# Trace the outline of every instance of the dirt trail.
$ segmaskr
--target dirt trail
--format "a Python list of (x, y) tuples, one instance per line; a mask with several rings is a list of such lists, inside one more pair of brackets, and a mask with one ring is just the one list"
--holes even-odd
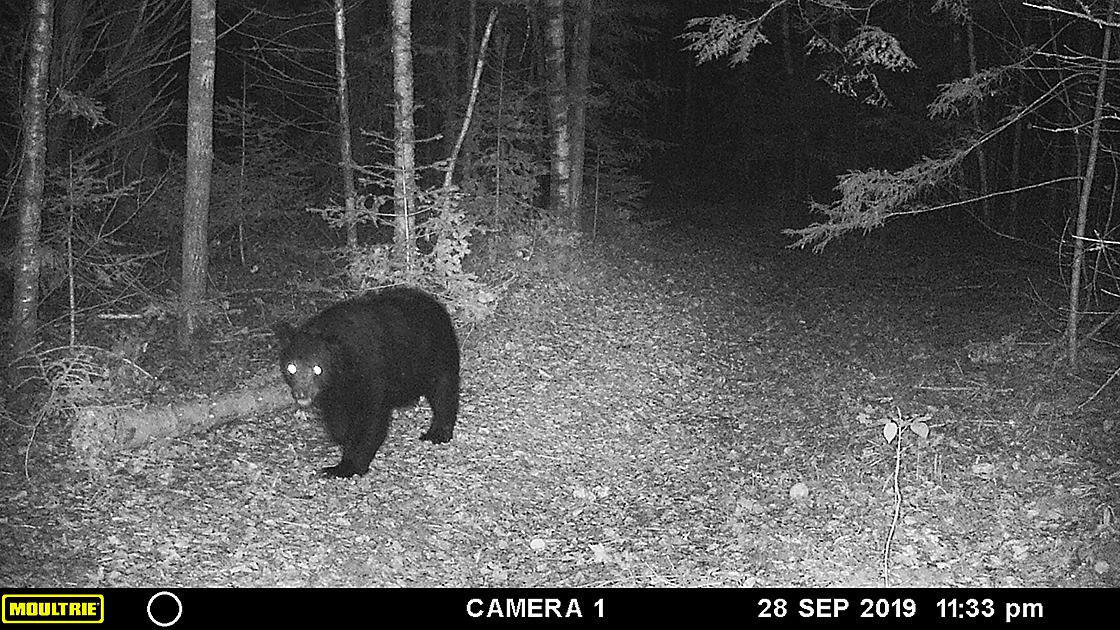
[[(1113, 585), (1119, 583), (1120, 546), (1099, 513), (1117, 506), (1116, 463), (1090, 445), (1108, 443), (1099, 418), (1073, 409), (1084, 398), (1028, 353), (1043, 333), (1014, 270), (979, 264), (958, 251), (917, 248), (903, 236), (815, 254), (788, 251), (763, 228), (693, 230), (676, 225), (583, 259), (564, 274), (524, 283), (505, 296), (498, 316), (466, 340), (462, 417), (452, 444), (435, 447), (416, 439), (428, 420), (427, 408), (401, 413), (367, 477), (348, 481), (321, 480), (312, 473), (336, 457), (313, 423), (292, 413), (256, 419), (119, 457), (114, 474), (99, 480), (68, 472), (8, 496), (0, 532), (0, 582), (20, 586), (377, 586), (599, 586)], [(882, 554), (894, 507), (895, 456), (882, 427), (891, 420), (920, 419), (932, 428), (926, 440), (907, 432), (898, 478), (904, 502), (884, 576)], [(1003, 361), (982, 360), (1000, 347), (1008, 352)], [(50, 557), (35, 554), (49, 540)]]

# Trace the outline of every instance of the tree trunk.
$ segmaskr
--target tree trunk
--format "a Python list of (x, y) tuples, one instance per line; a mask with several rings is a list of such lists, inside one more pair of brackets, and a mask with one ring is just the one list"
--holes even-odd
[(454, 147), (457, 128), (460, 122), (461, 103), (465, 94), (463, 87), (466, 83), (460, 84), (461, 77), (457, 74), (460, 60), (460, 49), (459, 34), (462, 28), (460, 3), (450, 3), (444, 6), (444, 40), (442, 63), (439, 68), (439, 80), (440, 98), (443, 106), (441, 128), (444, 155), (450, 155)]
[(467, 28), (465, 46), (466, 66), (464, 69), (464, 84), (469, 84), (476, 61), (476, 55), (479, 53), (475, 46), (477, 33), (478, 9), (478, 0), (468, 0), (467, 7)]
[(14, 282), (13, 319), (14, 325), (13, 348), (16, 359), (21, 359), (31, 352), (36, 343), (38, 323), (37, 315), (40, 267), (39, 252), (43, 197), (46, 175), (46, 133), (47, 115), (46, 108), (52, 40), (53, 0), (35, 0), (32, 4), (32, 18), (26, 80), (22, 106), (23, 145), (22, 150), (22, 182), (19, 202), (17, 260)]
[(415, 189), (415, 142), (413, 84), (413, 67), (411, 51), (411, 0), (392, 0), (391, 5), (395, 127), (394, 142), (395, 166), (394, 193), (396, 214), (395, 221), (395, 236), (396, 254), (407, 270), (413, 268), (415, 255), (415, 227), (414, 223)]
[(580, 0), (574, 37), (570, 113), (571, 118), (570, 189), (570, 211), (573, 217), (585, 232), (591, 232), (593, 228), (593, 216), (581, 209), (582, 184), (586, 147), (586, 129), (587, 101), (589, 90), (589, 66), (591, 45), (592, 11), (591, 0)]
[(786, 75), (791, 81), (794, 76), (795, 68), (793, 58), (793, 50), (794, 46), (791, 34), (791, 8), (788, 3), (781, 6), (780, 13), (782, 40), (782, 60)]
[[(120, 172), (121, 186), (143, 180), (146, 175), (153, 174), (156, 166), (157, 127), (144, 119), (155, 100), (152, 90), (152, 71), (149, 65), (136, 65), (130, 57), (145, 45), (143, 28), (146, 23), (141, 15), (144, 7), (133, 0), (114, 0), (111, 19), (108, 24), (107, 41), (117, 46), (113, 53), (121, 57), (113, 63), (121, 69), (111, 89), (112, 105), (110, 109), (110, 118), (118, 130), (129, 130), (121, 134), (116, 150), (115, 163)], [(138, 189), (121, 200), (121, 209), (126, 216), (135, 211), (142, 191)], [(125, 42), (137, 42), (126, 46)]]
[[(86, 34), (82, 27), (87, 12), (91, 10), (83, 0), (55, 0), (52, 30), (52, 56), (50, 74), (55, 85), (65, 85), (76, 76), (83, 62), (88, 60), (88, 55), (84, 54)], [(76, 121), (70, 116), (54, 116), (47, 119), (47, 154), (54, 156), (61, 155), (69, 137), (71, 126)]]
[[(480, 81), (487, 50), (497, 15), (497, 7), (491, 10), (477, 57), (478, 61), (470, 85), (469, 98), (457, 138), (454, 142), (448, 158), (448, 166), (444, 176), (443, 187), (452, 186), (455, 167), (470, 126), (478, 94)], [(473, 42), (467, 45), (473, 46)]]
[[(1015, 190), (1020, 186), (1021, 174), (1021, 162), (1023, 150), (1025, 121), (1015, 122), (1010, 149), (1011, 153), (1011, 162), (1008, 189)], [(1025, 222), (1023, 217), (1018, 216), (1019, 199), (1020, 195), (1014, 194), (1010, 196), (1007, 212), (1000, 227), (1007, 235), (1016, 236), (1023, 233), (1022, 228)], [(1017, 102), (1020, 107), (1024, 106), (1026, 81), (1021, 81), (1017, 89)]]
[(563, 0), (547, 0), (546, 57), (551, 147), (550, 190), (550, 207), (554, 216), (568, 222), (571, 228), (577, 227), (571, 213), (570, 172), (571, 174), (568, 111), (568, 93), (565, 66)]
[(336, 47), (335, 51), (339, 117), (339, 144), (345, 204), (347, 245), (352, 249), (357, 247), (356, 197), (351, 141), (351, 128), (349, 110), (349, 97), (347, 85), (345, 11), (344, 0), (334, 0)]
[(371, 164), (388, 158), (373, 143), (361, 141), (355, 142), (355, 130), (368, 129), (379, 129), (384, 126), (386, 113), (375, 85), (381, 81), (380, 71), (373, 66), (372, 58), (384, 54), (384, 41), (377, 37), (367, 37), (369, 33), (384, 30), (386, 17), (374, 3), (358, 2), (346, 2), (345, 30), (348, 54), (346, 76), (349, 106), (351, 155), (352, 163), (358, 165)]
[[(1021, 120), (1015, 123), (1011, 147), (1011, 164), (1008, 189), (1013, 190), (1019, 188), (1022, 178), (1022, 162), (1027, 122)], [(1024, 235), (1027, 223), (1029, 224), (1029, 216), (1023, 217), (1019, 216), (1019, 204), (1021, 195), (1013, 194), (1008, 201), (1008, 206), (1002, 227), (1005, 232), (1012, 236)], [(1016, 103), (1018, 108), (1024, 108), (1027, 103), (1027, 81), (1019, 80), (1016, 90)], [(1031, 20), (1025, 19), (1023, 23), (1023, 41), (1031, 41)]]
[(187, 150), (182, 253), (182, 281), (180, 301), (179, 346), (181, 350), (192, 354), (196, 352), (195, 336), (199, 325), (200, 306), (204, 298), (208, 259), (207, 238), (208, 207), (211, 181), (215, 50), (215, 0), (191, 0), (191, 38), (187, 124)]
[[(812, 107), (807, 101), (806, 94), (811, 93), (813, 79), (807, 76), (800, 55), (795, 59), (793, 53), (797, 31), (791, 24), (794, 18), (790, 13), (794, 10), (788, 4), (783, 6), (782, 36), (783, 40), (783, 67), (785, 75), (782, 106), (788, 113), (789, 119), (795, 121), (808, 121)], [(791, 199), (801, 199), (807, 197), (809, 193), (810, 142), (807, 125), (797, 125), (790, 134), (789, 140), (792, 145), (791, 157), (788, 161), (789, 171), (784, 177), (785, 183), (792, 192)], [(792, 222), (797, 220), (794, 215), (796, 204), (783, 203), (784, 220)], [(830, 20), (829, 25), (831, 41), (841, 41), (838, 24)], [(759, 175), (755, 174), (753, 178), (758, 179)]]
[[(1111, 53), (1111, 42), (1112, 28), (1105, 28), (1104, 32), (1098, 77), (1098, 82), (1092, 120), (1092, 129), (1078, 207), (1075, 231), (1073, 238), (1073, 258), (1070, 271), (1069, 308), (1067, 323), (1067, 350), (1070, 369), (1076, 369), (1078, 354), (1078, 326), (1080, 315), (1080, 286), (1083, 273), (1085, 242), (1084, 238), (1087, 222), (1088, 208), (1100, 143), (1103, 107), (1105, 96), (1107, 69)], [(1116, 0), (1111, 0), (1109, 7), (1110, 20), (1115, 13)]]
[[(980, 145), (975, 152), (977, 159), (979, 182), (979, 194), (982, 199), (981, 206), (981, 211), (983, 219), (991, 224), (992, 215), (990, 201), (987, 197), (990, 191), (988, 179), (986, 155), (984, 148)], [(966, 29), (970, 76), (975, 77), (979, 73), (975, 41), (975, 32), (973, 16), (969, 16), (966, 21)], [(971, 105), (973, 121), (978, 133), (982, 130), (983, 124), (980, 101), (976, 98)]]

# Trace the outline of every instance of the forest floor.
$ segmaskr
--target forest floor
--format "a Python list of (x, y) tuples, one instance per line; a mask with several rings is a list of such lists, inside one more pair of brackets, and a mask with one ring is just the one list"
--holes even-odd
[[(0, 475), (0, 585), (16, 587), (258, 586), (1120, 586), (1120, 426), (1115, 383), (1083, 406), (1116, 365), (1117, 353), (1093, 349), (1079, 377), (1067, 377), (1054, 358), (1061, 320), (1044, 286), (1060, 282), (1056, 271), (1014, 259), (1000, 248), (898, 231), (831, 246), (822, 254), (788, 250), (777, 230), (763, 225), (723, 227), (662, 226), (587, 251), (560, 270), (546, 265), (510, 284), (493, 318), (463, 333), (463, 406), (454, 441), (437, 447), (417, 439), (429, 421), (426, 407), (398, 412), (393, 429), (366, 477), (326, 480), (316, 473), (339, 458), (316, 424), (292, 409), (219, 426), (209, 431), (117, 454), (98, 475), (70, 465), (65, 441), (41, 430), (26, 461), (27, 436), (5, 446)], [(211, 356), (189, 372), (154, 376), (194, 383), (192, 397), (208, 397), (272, 366), (268, 314), (247, 289), (225, 335), (215, 335)], [(883, 428), (891, 423), (929, 427), (925, 438), (908, 429), (888, 443)], [(295, 307), (306, 317), (323, 303)]]

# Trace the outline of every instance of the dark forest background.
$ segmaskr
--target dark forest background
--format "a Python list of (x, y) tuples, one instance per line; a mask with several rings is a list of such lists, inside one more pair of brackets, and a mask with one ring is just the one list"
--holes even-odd
[[(1118, 170), (1110, 142), (1115, 124), (1111, 4), (972, 2), (626, 2), (554, 3), (417, 1), (412, 4), (417, 178), (421, 190), (436, 191), (466, 114), (476, 65), (483, 70), (449, 201), (430, 193), (446, 209), (420, 227), (441, 292), (467, 319), (482, 320), (499, 295), (493, 280), (502, 262), (562, 263), (583, 239), (619, 239), (633, 227), (690, 224), (785, 233), (789, 245), (820, 250), (834, 239), (927, 215), (916, 230), (985, 233), (1016, 243), (1024, 259), (1057, 261), (1065, 280), (1065, 362), (1075, 367), (1089, 314), (1091, 336), (1108, 327), (1116, 311), (1113, 234)], [(182, 0), (131, 2), (59, 0), (53, 4), (45, 144), (47, 167), (35, 256), (43, 324), (35, 327), (37, 355), (18, 342), (7, 364), (50, 363), (42, 353), (67, 346), (111, 347), (130, 323), (175, 318), (182, 239), (189, 39), (188, 4)], [(401, 279), (383, 271), (392, 259), (392, 111), (388, 3), (358, 0), (345, 5), (352, 162), (358, 167), (359, 240), (340, 254), (344, 234), (333, 7), (328, 2), (218, 2), (213, 164), (206, 257), (227, 262), (209, 277), (266, 267), (279, 282), (344, 294)], [(29, 56), (31, 3), (7, 1), (0, 5), (0, 105), (4, 312), (9, 312), (19, 263), (16, 242), (21, 175), (22, 101)], [(567, 13), (568, 72), (580, 18), (591, 19), (588, 94), (567, 94), (567, 103), (586, 105), (581, 195), (573, 208), (557, 203), (549, 93), (545, 28), (556, 8)], [(335, 257), (332, 272), (268, 265), (277, 245)], [(227, 307), (216, 284), (207, 302), (211, 319)], [(489, 12), (496, 17), (488, 50), (478, 43)], [(704, 205), (713, 198), (739, 200), (735, 205)]]
[[(854, 228), (873, 229), (893, 217), (949, 206), (932, 226), (962, 217), (981, 228), (1030, 242), (1052, 253), (1071, 254), (1079, 202), (1087, 212), (1086, 236), (1109, 259), (1115, 169), (1110, 148), (1112, 80), (1107, 74), (1108, 3), (953, 2), (593, 2), (593, 24), (585, 186), (599, 186), (581, 211), (641, 215), (644, 209), (710, 188), (736, 191), (745, 200), (778, 200), (785, 228), (805, 228), (808, 209), (826, 210), (830, 230), (802, 233), (798, 244), (817, 244)], [(142, 261), (176, 247), (183, 168), (188, 34), (187, 5), (183, 1), (103, 2), (60, 1), (55, 3), (49, 96), (48, 164), (51, 170), (42, 249), (45, 289), (58, 285), (62, 225), (71, 220), (84, 242), (79, 304), (89, 308), (119, 296), (107, 284), (122, 282), (120, 262), (137, 262), (130, 270), (152, 269)], [(328, 2), (218, 2), (219, 34), (216, 73), (216, 137), (210, 237), (216, 243), (250, 242), (268, 227), (288, 223), (287, 233), (305, 234), (319, 227), (304, 222), (303, 209), (340, 201), (332, 13)], [(490, 7), (500, 10), (493, 45), (485, 62), (481, 97), (457, 183), (474, 204), (471, 215), (488, 228), (538, 230), (548, 191), (548, 155), (542, 5), (531, 2), (419, 2), (413, 3), (418, 157), (424, 165), (446, 158), (465, 109), (482, 24)], [(386, 140), (392, 133), (388, 8), (385, 2), (351, 2), (347, 14), (354, 161), (367, 166), (390, 162)], [(29, 3), (3, 2), (2, 144), (4, 252), (12, 249), (19, 169), (20, 101), (28, 48)], [(1092, 181), (1084, 180), (1093, 135), (1100, 138)], [(375, 180), (361, 193), (369, 200), (385, 193)], [(740, 213), (760, 213), (766, 204), (743, 203)], [(1098, 84), (1103, 85), (1103, 110), (1093, 109)], [(154, 290), (159, 278), (147, 278), (142, 284)]]
[[(209, 0), (0, 0), (0, 487), (0, 585), (477, 585), (500, 586), (720, 585), (1117, 586), (1116, 383), (1120, 272), (1117, 268), (1118, 115), (1117, 1), (848, 0), (412, 0), (406, 45), (389, 17), (405, 0), (216, 0), (212, 167), (192, 170), (188, 114), (210, 101), (191, 97), (191, 11)], [(437, 447), (415, 441), (420, 413), (404, 409), (367, 477), (333, 484), (314, 476), (329, 444), (293, 403), (277, 372), (274, 323), (299, 323), (336, 301), (397, 283), (419, 285), (449, 307), (462, 345), (463, 405), (454, 441)], [(201, 241), (184, 225), (199, 174), (210, 179)], [(410, 81), (415, 142), (406, 141), (394, 86)], [(191, 252), (208, 262), (197, 295), (186, 280)], [(340, 115), (338, 48), (345, 39), (346, 116)], [(41, 54), (43, 128), (37, 129), (33, 94)], [(48, 12), (52, 43), (46, 50), (34, 16)], [(403, 144), (415, 150), (415, 171), (401, 166)], [(334, 30), (339, 5), (345, 11), (344, 39)]]

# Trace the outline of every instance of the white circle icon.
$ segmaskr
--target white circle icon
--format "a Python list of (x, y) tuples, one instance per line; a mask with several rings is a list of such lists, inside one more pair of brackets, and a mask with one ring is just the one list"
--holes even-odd
[[(182, 612), (182, 604), (178, 597), (172, 593), (167, 591), (160, 591), (153, 595), (149, 600), (147, 606), (147, 611), (149, 619), (156, 625), (162, 627), (168, 627), (173, 625), (180, 619)], [(170, 597), (174, 600), (178, 610), (174, 619), (169, 622), (164, 622), (158, 621), (153, 617), (151, 609), (153, 602), (162, 595), (166, 595)]]

